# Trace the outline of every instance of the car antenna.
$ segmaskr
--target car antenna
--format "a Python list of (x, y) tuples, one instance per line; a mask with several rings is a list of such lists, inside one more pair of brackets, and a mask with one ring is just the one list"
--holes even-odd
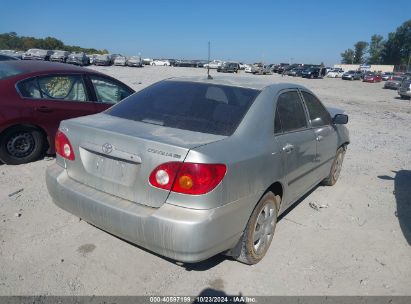
[(210, 60), (210, 40), (208, 43), (208, 58), (207, 73), (207, 79), (213, 79), (211, 75), (210, 74), (210, 66), (209, 68)]

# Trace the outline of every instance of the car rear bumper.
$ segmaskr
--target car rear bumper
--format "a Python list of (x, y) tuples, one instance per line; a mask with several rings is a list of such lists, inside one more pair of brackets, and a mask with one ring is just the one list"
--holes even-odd
[(66, 170), (56, 163), (47, 169), (46, 180), (48, 190), (55, 204), (65, 210), (106, 231), (154, 252), (172, 259), (184, 262), (195, 262), (203, 260), (234, 247), (240, 239), (248, 217), (243, 216), (245, 208), (239, 201), (225, 205), (221, 207), (207, 210), (198, 210), (180, 207), (165, 203), (161, 208), (153, 208), (137, 204), (102, 192), (75, 181), (69, 177)]

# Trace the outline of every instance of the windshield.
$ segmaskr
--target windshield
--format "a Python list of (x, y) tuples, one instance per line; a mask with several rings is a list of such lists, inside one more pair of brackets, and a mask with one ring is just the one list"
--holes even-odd
[(6, 62), (0, 62), (0, 80), (4, 79), (8, 77), (14, 76), (22, 73), (23, 71), (18, 69), (18, 68), (11, 66)]
[(212, 134), (229, 136), (234, 132), (256, 97), (260, 91), (251, 89), (203, 83), (180, 81), (173, 81), (169, 80), (159, 82), (127, 98), (118, 104), (105, 112), (110, 115), (131, 120), (154, 124), (162, 126), (192, 131)]

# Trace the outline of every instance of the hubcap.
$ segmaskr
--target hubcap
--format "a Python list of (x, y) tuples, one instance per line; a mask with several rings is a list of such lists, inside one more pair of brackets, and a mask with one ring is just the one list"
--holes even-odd
[(273, 205), (268, 202), (260, 212), (257, 218), (256, 224), (255, 224), (253, 236), (254, 248), (255, 254), (259, 255), (266, 251), (269, 245), (270, 241), (273, 236), (274, 231), (276, 222), (276, 216), (275, 210)]
[(343, 153), (339, 153), (336, 160), (335, 165), (333, 176), (333, 179), (336, 180), (337, 180), (340, 174), (342, 167), (343, 157)]
[(20, 133), (17, 133), (10, 137), (6, 145), (7, 147), (7, 151), (11, 156), (19, 158), (25, 157), (31, 154), (34, 149), (35, 144), (33, 136), (30, 133), (24, 132)]

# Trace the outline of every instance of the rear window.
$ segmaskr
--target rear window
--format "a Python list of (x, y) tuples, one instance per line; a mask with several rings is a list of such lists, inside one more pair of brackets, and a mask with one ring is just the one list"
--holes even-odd
[(260, 91), (252, 89), (203, 83), (176, 81), (162, 81), (151, 86), (131, 96), (105, 112), (110, 115), (122, 118), (174, 128), (204, 133), (228, 136), (234, 132), (249, 108)]
[(7, 62), (1, 62), (0, 65), (0, 80), (9, 77), (17, 75), (22, 73), (23, 71), (6, 63)]

